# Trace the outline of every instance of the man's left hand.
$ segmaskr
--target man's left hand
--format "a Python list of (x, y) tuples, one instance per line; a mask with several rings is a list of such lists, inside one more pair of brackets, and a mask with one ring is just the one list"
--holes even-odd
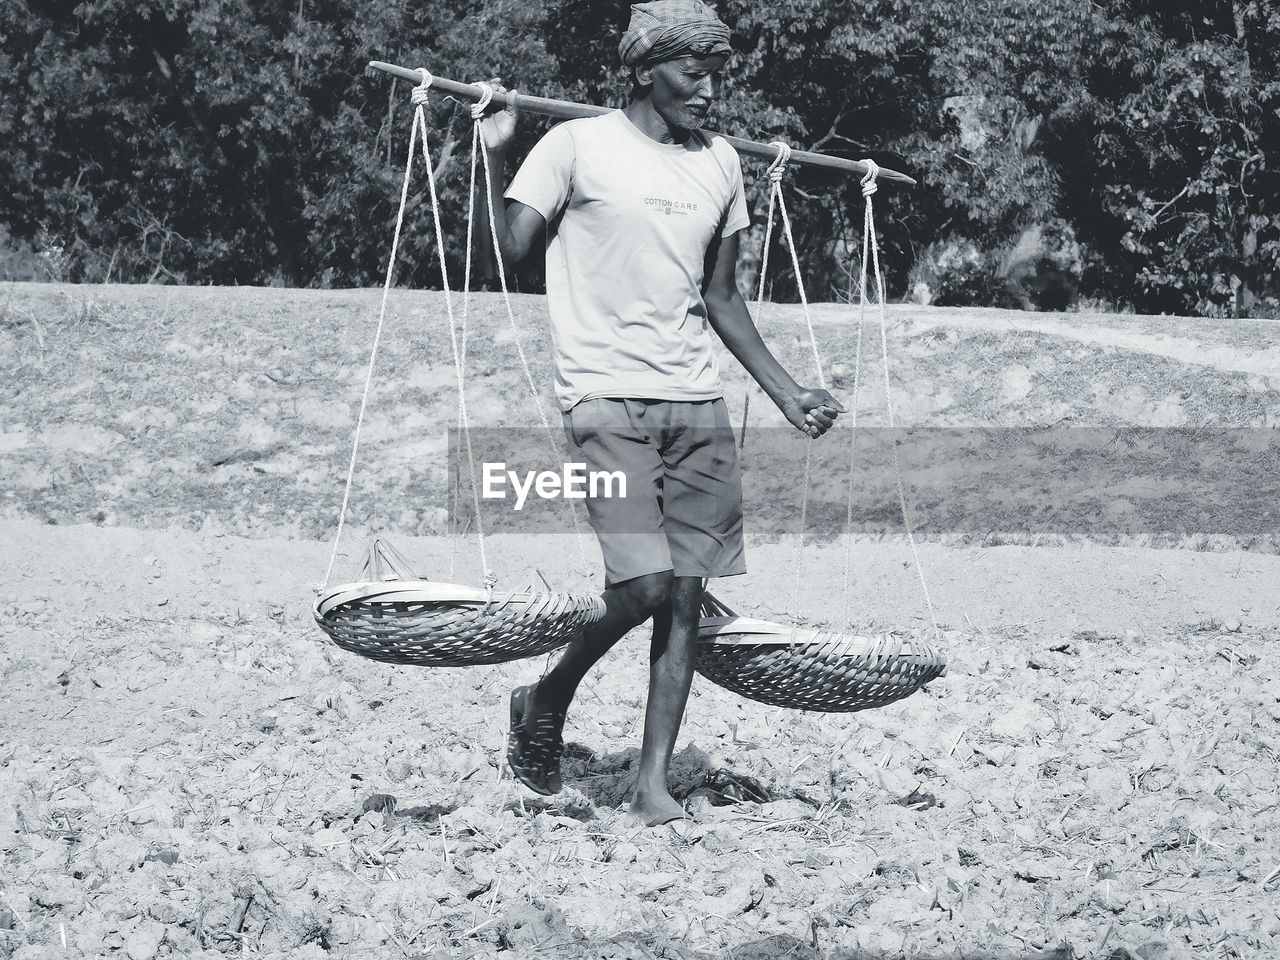
[(814, 439), (820, 437), (832, 427), (838, 415), (847, 411), (827, 390), (815, 388), (801, 390), (782, 405), (782, 411), (791, 424)]

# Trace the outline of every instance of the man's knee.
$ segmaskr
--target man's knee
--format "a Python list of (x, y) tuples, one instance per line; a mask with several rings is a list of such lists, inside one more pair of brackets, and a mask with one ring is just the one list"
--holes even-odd
[(674, 577), (671, 589), (671, 603), (674, 620), (684, 624), (697, 624), (701, 617), (701, 606), (704, 589), (702, 579), (698, 577)]
[(619, 591), (626, 609), (637, 624), (649, 618), (661, 607), (670, 603), (673, 578), (672, 571), (665, 571), (634, 578), (620, 585)]

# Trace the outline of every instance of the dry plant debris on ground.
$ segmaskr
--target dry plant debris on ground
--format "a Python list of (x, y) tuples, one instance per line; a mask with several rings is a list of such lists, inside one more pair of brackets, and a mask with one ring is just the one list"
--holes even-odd
[[(569, 723), (565, 794), (535, 799), (502, 774), (506, 693), (544, 668), (541, 661), (457, 671), (403, 671), (360, 660), (329, 647), (309, 621), (309, 590), (329, 556), (321, 536), (351, 405), (328, 403), (332, 426), (276, 423), (276, 379), (243, 371), (266, 354), (262, 325), (232, 337), (233, 324), (268, 315), (280, 345), (315, 337), (305, 318), (367, 305), (367, 294), (18, 288), (0, 324), (10, 415), (0, 437), (6, 520), (0, 521), (0, 639), (6, 708), (0, 718), (0, 957), (511, 957), (864, 958), (1269, 957), (1280, 955), (1279, 681), (1270, 646), (1280, 635), (1280, 558), (1218, 543), (1214, 552), (1129, 547), (921, 545), (951, 658), (949, 675), (900, 705), (848, 717), (763, 708), (698, 681), (679, 748), (675, 780), (700, 819), (685, 838), (630, 828), (621, 812), (636, 758), (646, 641), (640, 630), (589, 677)], [(1214, 367), (1203, 379), (1232, 382), (1234, 409), (1274, 427), (1277, 378), (1265, 369), (1241, 372), (1269, 347), (1207, 332), (1196, 360), (1192, 327), (1143, 318), (1087, 319), (916, 311), (916, 327), (1058, 325), (1077, 341), (1125, 335), (1124, 351)], [(724, 584), (724, 600), (751, 613), (821, 619), (830, 612), (820, 575), (806, 579), (794, 612), (776, 582), (797, 558), (794, 540), (752, 544), (750, 576)], [(922, 615), (903, 543), (857, 543), (857, 606), (864, 621), (919, 626)], [(557, 537), (499, 547), (504, 577), (533, 565), (554, 570), (566, 551)], [(404, 537), (399, 545), (431, 570), (448, 562), (446, 540)], [(430, 528), (401, 472), (390, 471), (400, 510)], [(805, 569), (830, 570), (844, 555), (836, 544), (808, 547)], [(92, 316), (60, 311), (58, 296), (93, 298)], [(280, 463), (256, 444), (264, 423), (278, 431)], [(224, 391), (228, 401), (198, 421), (191, 404)], [(163, 302), (169, 311), (145, 337), (136, 320)], [(209, 467), (235, 442), (253, 455)], [(420, 372), (443, 375), (438, 355)]]

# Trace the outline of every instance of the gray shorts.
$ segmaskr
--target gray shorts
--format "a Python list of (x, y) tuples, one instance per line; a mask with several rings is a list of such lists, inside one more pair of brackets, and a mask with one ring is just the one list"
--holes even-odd
[(588, 471), (620, 472), (626, 479), (626, 497), (587, 496), (589, 520), (601, 544), (608, 587), (639, 576), (671, 570), (676, 577), (724, 577), (746, 573), (743, 539), (742, 484), (733, 432), (724, 400), (686, 401), (599, 398), (582, 401), (562, 415), (572, 461), (584, 463)]

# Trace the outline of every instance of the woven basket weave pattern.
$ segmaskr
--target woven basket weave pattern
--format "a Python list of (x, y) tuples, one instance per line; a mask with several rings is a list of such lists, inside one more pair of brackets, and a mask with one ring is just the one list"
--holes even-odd
[(586, 625), (603, 615), (603, 603), (596, 597), (546, 594), (497, 596), (487, 614), (483, 604), (391, 602), (356, 600), (339, 605), (324, 615), (316, 613), (317, 623), (338, 647), (367, 658), (389, 663), (422, 666), (463, 666), (493, 664), (549, 653), (574, 639)]
[(877, 639), (853, 637), (831, 632), (792, 629), (772, 622), (743, 618), (709, 592), (704, 592), (696, 670), (709, 680), (744, 697), (773, 706), (822, 712), (853, 712), (883, 706), (906, 697), (946, 672), (946, 660), (931, 645), (918, 638), (894, 635)]
[(703, 642), (698, 646), (697, 671), (719, 685), (749, 699), (775, 706), (823, 712), (851, 712), (883, 706), (904, 698), (943, 674), (946, 662), (926, 643), (903, 643), (901, 652), (894, 655), (841, 653), (838, 643), (796, 645)]
[(417, 578), (410, 561), (383, 538), (375, 538), (356, 582), (334, 587), (318, 598), (312, 611), (319, 627), (340, 649), (386, 663), (423, 666), (462, 666), (496, 664), (548, 653), (574, 640), (585, 627), (605, 615), (604, 601), (597, 596), (537, 590), (491, 595), (477, 588)]

